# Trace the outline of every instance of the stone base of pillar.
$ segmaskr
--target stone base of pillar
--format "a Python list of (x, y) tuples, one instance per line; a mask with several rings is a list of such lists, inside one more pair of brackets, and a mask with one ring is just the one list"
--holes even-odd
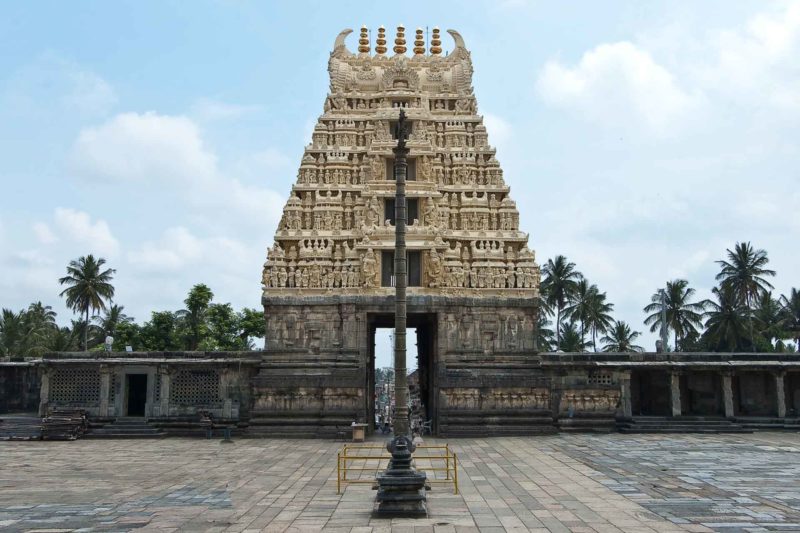
[(411, 465), (413, 452), (415, 447), (409, 438), (404, 436), (397, 436), (386, 445), (392, 456), (386, 471), (377, 477), (378, 485), (378, 493), (376, 497), (376, 505), (372, 515), (385, 518), (396, 517), (421, 518), (427, 517), (426, 473), (415, 471)]

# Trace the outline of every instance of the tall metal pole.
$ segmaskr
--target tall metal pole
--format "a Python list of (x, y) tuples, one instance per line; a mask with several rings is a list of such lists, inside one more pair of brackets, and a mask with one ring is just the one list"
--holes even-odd
[(395, 436), (409, 435), (407, 370), (406, 365), (406, 334), (407, 318), (406, 299), (407, 275), (406, 244), (405, 240), (407, 217), (405, 187), (407, 168), (407, 157), (409, 150), (406, 146), (407, 127), (405, 113), (401, 108), (397, 129), (398, 144), (393, 150), (395, 155), (394, 164), (394, 173), (396, 184), (395, 207), (395, 254), (394, 259), (395, 281), (395, 323), (394, 342), (395, 396), (395, 411), (393, 422)]
[(397, 129), (398, 146), (393, 150), (395, 155), (394, 172), (396, 183), (395, 210), (396, 237), (395, 246), (395, 352), (394, 357), (395, 379), (395, 389), (394, 437), (387, 444), (387, 449), (392, 455), (385, 471), (377, 476), (378, 488), (374, 513), (378, 516), (389, 517), (427, 517), (426, 492), (426, 474), (413, 468), (412, 455), (416, 447), (409, 435), (407, 378), (406, 371), (406, 294), (407, 278), (405, 236), (407, 215), (405, 192), (405, 182), (407, 165), (406, 158), (408, 151), (406, 147), (407, 128), (405, 114), (401, 108)]

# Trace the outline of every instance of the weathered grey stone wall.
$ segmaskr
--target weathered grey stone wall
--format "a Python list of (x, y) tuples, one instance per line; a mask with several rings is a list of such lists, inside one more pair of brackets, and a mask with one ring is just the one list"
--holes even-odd
[(0, 363), (0, 413), (19, 412), (35, 412), (38, 408), (40, 387), (41, 383), (37, 366), (32, 363)]

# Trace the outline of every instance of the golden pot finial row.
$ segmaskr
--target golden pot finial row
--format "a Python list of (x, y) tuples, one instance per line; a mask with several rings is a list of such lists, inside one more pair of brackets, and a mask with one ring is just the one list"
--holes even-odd
[(393, 51), (397, 54), (403, 54), (407, 51), (405, 38), (404, 34), (405, 30), (404, 26), (402, 24), (397, 27), (397, 32), (395, 41), (395, 45)]

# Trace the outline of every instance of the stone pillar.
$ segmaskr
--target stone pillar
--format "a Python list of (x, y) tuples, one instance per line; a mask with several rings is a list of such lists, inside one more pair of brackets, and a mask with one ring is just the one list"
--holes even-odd
[(161, 379), (160, 400), (160, 416), (169, 416), (169, 404), (170, 390), (171, 376), (168, 368), (159, 368), (160, 373), (159, 378)]
[(38, 414), (43, 417), (47, 415), (48, 404), (49, 400), (49, 386), (50, 368), (45, 367), (41, 377), (40, 396), (39, 412)]
[(734, 411), (732, 384), (732, 373), (728, 371), (722, 373), (722, 388), (724, 408), (724, 416), (727, 418), (732, 418), (735, 416)]
[(670, 371), (670, 392), (671, 416), (676, 417), (682, 415), (681, 401), (680, 378), (681, 376), (679, 372), (675, 371)]
[(620, 378), (621, 398), (621, 408), (622, 412), (621, 414), (623, 418), (628, 419), (632, 417), (632, 408), (631, 385), (631, 371), (626, 371), (621, 374)]
[(110, 383), (110, 368), (106, 365), (101, 365), (100, 370), (100, 397), (99, 416), (104, 417), (109, 416)]
[(229, 419), (232, 417), (232, 401), (230, 397), (231, 370), (227, 368), (223, 368), (220, 373), (220, 395), (223, 401), (223, 408), (222, 417)]
[(786, 406), (785, 383), (785, 372), (781, 371), (775, 372), (775, 390), (777, 407), (776, 412), (778, 418), (786, 418)]

